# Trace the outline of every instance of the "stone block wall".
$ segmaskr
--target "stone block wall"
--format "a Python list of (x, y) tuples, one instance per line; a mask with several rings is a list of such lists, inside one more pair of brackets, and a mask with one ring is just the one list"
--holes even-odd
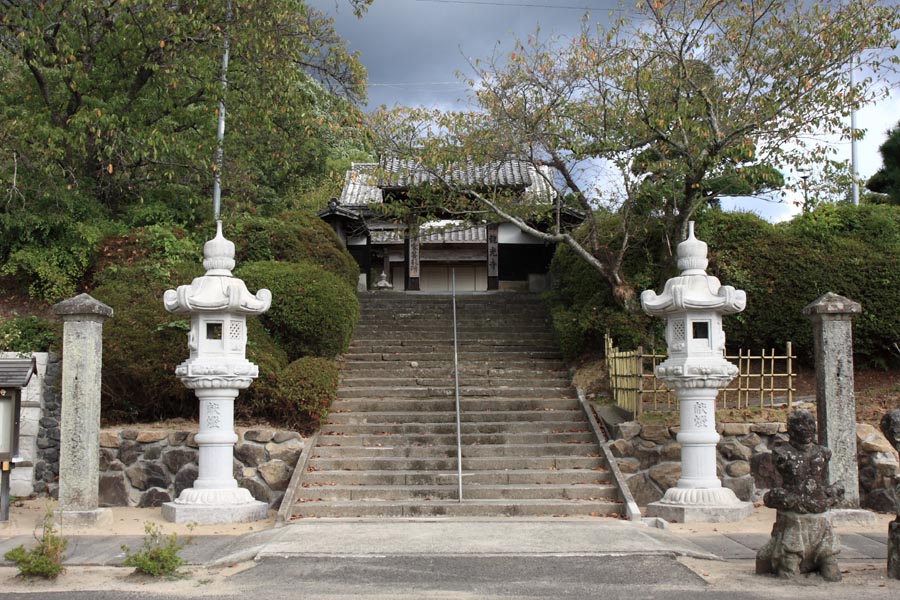
[[(615, 428), (615, 439), (610, 442), (610, 448), (638, 504), (643, 506), (660, 499), (669, 487), (674, 487), (681, 474), (680, 453), (681, 445), (675, 440), (679, 428), (662, 425), (644, 425), (631, 421), (618, 424)], [(719, 423), (716, 429), (721, 437), (717, 449), (717, 473), (725, 487), (732, 489), (740, 500), (753, 501), (760, 499), (767, 489), (781, 485), (780, 477), (774, 467), (771, 451), (775, 446), (788, 442), (785, 423)], [(893, 476), (900, 472), (900, 458), (880, 432), (870, 425), (860, 424), (857, 428), (857, 439), (861, 506), (883, 512), (894, 512), (893, 495), (890, 483)]]
[[(100, 506), (125, 506), (154, 507), (177, 498), (183, 489), (191, 487), (198, 476), (198, 447), (194, 439), (195, 432), (131, 428), (127, 429), (105, 429), (100, 432), (100, 469), (99, 498)], [(257, 429), (238, 429), (239, 440), (235, 447), (233, 473), (240, 486), (249, 490), (256, 499), (267, 503), (275, 509), (279, 506), (305, 444), (299, 433), (257, 427)]]

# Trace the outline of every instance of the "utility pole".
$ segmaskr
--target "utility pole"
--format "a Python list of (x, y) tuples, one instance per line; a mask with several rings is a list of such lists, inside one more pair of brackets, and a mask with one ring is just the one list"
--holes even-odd
[(851, 109), (851, 166), (852, 182), (851, 186), (853, 206), (859, 206), (859, 186), (858, 181), (859, 177), (858, 160), (858, 148), (856, 136), (857, 126), (857, 114), (855, 96), (853, 92), (855, 80), (854, 74), (856, 65), (856, 57), (851, 59), (850, 80), (851, 95), (854, 99)]

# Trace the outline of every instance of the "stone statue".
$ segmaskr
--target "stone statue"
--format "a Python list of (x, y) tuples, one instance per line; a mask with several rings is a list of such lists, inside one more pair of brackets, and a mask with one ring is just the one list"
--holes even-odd
[(843, 499), (844, 491), (842, 485), (828, 485), (826, 481), (827, 466), (831, 456), (831, 450), (815, 443), (816, 435), (816, 418), (807, 410), (796, 410), (789, 415), (787, 423), (790, 443), (773, 449), (773, 461), (783, 480), (783, 487), (771, 489), (764, 497), (765, 506), (778, 510), (770, 541), (757, 552), (756, 570), (757, 574), (774, 574), (780, 577), (792, 577), (800, 573), (819, 572), (826, 581), (840, 581), (841, 577), (837, 561), (840, 545), (829, 520), (824, 513)]
[[(897, 518), (889, 524), (888, 539), (888, 550), (887, 573), (888, 577), (900, 580), (900, 474), (894, 476), (894, 498), (896, 505)], [(880, 423), (881, 431), (896, 450), (900, 453), (900, 409), (893, 409), (884, 415)]]

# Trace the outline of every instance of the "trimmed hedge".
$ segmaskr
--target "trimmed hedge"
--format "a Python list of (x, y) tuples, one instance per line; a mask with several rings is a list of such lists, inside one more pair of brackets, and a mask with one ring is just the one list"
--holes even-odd
[(238, 269), (236, 275), (244, 280), (250, 289), (266, 287), (272, 291), (273, 303), (269, 311), (260, 317), (265, 328), (275, 341), (287, 354), (290, 361), (309, 355), (333, 359), (348, 348), (359, 314), (359, 303), (354, 289), (339, 277), (312, 264), (264, 261), (246, 264)]
[[(900, 295), (900, 207), (877, 205), (853, 206), (825, 204), (786, 223), (773, 225), (752, 214), (708, 210), (697, 216), (696, 235), (709, 244), (709, 272), (723, 283), (747, 291), (747, 310), (725, 318), (724, 325), (729, 348), (782, 348), (790, 340), (801, 363), (813, 364), (812, 326), (801, 310), (829, 290), (861, 303), (864, 313), (853, 320), (855, 360), (862, 366), (885, 368), (900, 364), (900, 352), (895, 345), (900, 338), (900, 313), (896, 300)], [(621, 348), (663, 346), (662, 320), (626, 312), (614, 303), (608, 285), (582, 260), (565, 247), (558, 248), (551, 267), (555, 286), (547, 296), (563, 351), (569, 360), (600, 349), (604, 332), (608, 330)], [(667, 275), (673, 267), (651, 259), (660, 256), (654, 234), (648, 233), (644, 243), (634, 240), (636, 252), (643, 252), (643, 260), (626, 260), (625, 277), (634, 284), (638, 295), (644, 288), (662, 289), (662, 281), (653, 281), (648, 268)]]
[(302, 262), (316, 265), (344, 280), (353, 288), (358, 284), (359, 267), (328, 224), (311, 211), (298, 210), (285, 212), (276, 217), (245, 217), (237, 221), (225, 234), (236, 243), (237, 265), (263, 261)]
[(108, 268), (99, 275), (103, 283), (91, 292), (94, 297), (112, 307), (115, 315), (104, 323), (102, 387), (101, 402), (103, 418), (109, 422), (148, 421), (173, 417), (195, 417), (198, 409), (196, 400), (174, 375), (174, 368), (188, 357), (187, 334), (190, 326), (188, 318), (166, 312), (162, 301), (163, 293), (177, 282), (187, 283), (203, 272), (198, 263), (182, 263), (171, 267), (171, 280), (141, 266)]
[[(204, 271), (196, 262), (185, 262), (173, 266), (165, 278), (158, 271), (138, 266), (105, 270), (102, 274), (103, 283), (91, 292), (97, 299), (113, 307), (115, 316), (105, 322), (103, 339), (102, 416), (108, 422), (138, 422), (180, 417), (197, 417), (198, 403), (192, 392), (184, 387), (174, 373), (175, 367), (186, 359), (189, 353), (186, 342), (191, 320), (187, 315), (172, 315), (165, 310), (162, 299), (165, 290), (187, 283)], [(252, 407), (266, 391), (279, 370), (287, 363), (286, 355), (273, 343), (257, 320), (251, 316), (248, 320), (248, 336), (247, 357), (260, 367), (259, 389), (242, 395), (237, 404), (248, 401)], [(238, 413), (249, 416), (252, 412), (244, 411)]]
[(316, 429), (327, 415), (330, 408), (336, 397), (339, 373), (338, 365), (334, 360), (311, 356), (298, 359), (285, 367), (280, 374), (276, 393), (266, 408), (266, 413), (269, 418), (285, 427), (308, 433)]
[(867, 205), (861, 207), (825, 205), (786, 224), (772, 225), (752, 215), (728, 213), (710, 214), (698, 228), (698, 233), (710, 246), (711, 265), (709, 271), (726, 283), (747, 291), (748, 305), (744, 313), (726, 318), (725, 327), (729, 345), (750, 348), (782, 348), (787, 341), (792, 341), (798, 358), (809, 366), (813, 363), (812, 323), (802, 315), (802, 308), (829, 291), (860, 302), (864, 313), (853, 320), (854, 354), (857, 364), (879, 368), (896, 367), (900, 358), (894, 345), (900, 337), (900, 311), (895, 300), (900, 296), (900, 207)]

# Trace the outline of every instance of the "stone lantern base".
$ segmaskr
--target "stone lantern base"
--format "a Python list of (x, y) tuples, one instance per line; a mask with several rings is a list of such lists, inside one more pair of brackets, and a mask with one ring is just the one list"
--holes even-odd
[(647, 505), (647, 516), (658, 517), (670, 522), (686, 523), (697, 522), (730, 522), (739, 521), (751, 515), (754, 507), (752, 503), (740, 501), (731, 489), (727, 488), (669, 488), (661, 500)]
[(250, 522), (266, 519), (269, 507), (267, 503), (254, 500), (248, 491), (242, 488), (225, 490), (202, 490), (188, 489), (175, 501), (162, 504), (162, 515), (167, 521), (177, 523), (195, 523), (200, 525), (213, 524)]
[(251, 504), (235, 505), (179, 505), (173, 502), (162, 504), (162, 517), (171, 523), (195, 523), (199, 525), (252, 522), (266, 519), (269, 507), (267, 503), (257, 501)]

